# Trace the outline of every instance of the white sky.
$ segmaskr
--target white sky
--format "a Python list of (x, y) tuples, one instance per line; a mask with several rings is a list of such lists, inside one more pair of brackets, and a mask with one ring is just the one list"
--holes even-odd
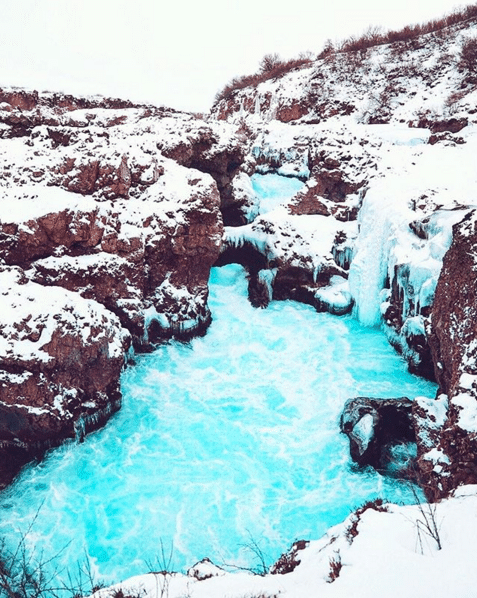
[(216, 0), (75, 0), (0, 0), (0, 85), (12, 85), (45, 90), (87, 94), (97, 93), (166, 105), (192, 111), (205, 111), (209, 109), (216, 93), (234, 76), (255, 72), (263, 54), (277, 52), (282, 58), (290, 58), (304, 51), (320, 52), (327, 38), (339, 40), (353, 34), (360, 34), (370, 25), (382, 25), (385, 29), (396, 28), (442, 16), (459, 4), (452, 0), (288, 0), (230, 0), (223, 2)]

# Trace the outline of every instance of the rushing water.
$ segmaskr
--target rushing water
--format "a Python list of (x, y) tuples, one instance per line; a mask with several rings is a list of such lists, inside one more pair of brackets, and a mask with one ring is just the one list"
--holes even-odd
[(265, 311), (252, 308), (246, 298), (246, 281), (242, 268), (232, 265), (212, 271), (210, 303), (214, 320), (206, 336), (186, 344), (172, 342), (138, 358), (137, 366), (128, 368), (122, 377), (123, 408), (104, 429), (87, 437), (82, 445), (67, 445), (51, 452), (41, 464), (27, 468), (15, 484), (0, 496), (1, 531), (13, 546), (39, 513), (26, 538), (26, 549), (43, 550), (45, 555), (59, 554), (59, 561), (70, 566), (87, 553), (99, 576), (110, 582), (146, 571), (161, 553), (161, 541), (166, 553), (173, 547), (172, 567), (182, 570), (207, 555), (217, 563), (254, 564), (253, 555), (242, 546), (254, 539), (271, 562), (297, 538), (316, 538), (367, 499), (380, 496), (396, 501), (413, 501), (407, 487), (372, 472), (360, 473), (351, 468), (347, 440), (338, 431), (339, 414), (347, 398), (359, 395), (384, 397), (434, 395), (435, 385), (411, 376), (379, 330), (362, 328), (354, 319), (316, 313), (311, 307), (291, 302), (273, 302)]

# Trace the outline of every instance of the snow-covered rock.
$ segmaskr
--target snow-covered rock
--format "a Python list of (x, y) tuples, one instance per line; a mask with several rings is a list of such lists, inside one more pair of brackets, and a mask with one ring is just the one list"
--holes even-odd
[[(148, 349), (160, 340), (171, 336), (186, 337), (206, 329), (211, 317), (207, 304), (209, 270), (219, 254), (223, 229), (218, 186), (210, 175), (179, 164), (157, 149), (161, 138), (170, 151), (181, 144), (194, 150), (196, 157), (208, 153), (201, 145), (201, 130), (208, 127), (191, 115), (103, 98), (83, 98), (1, 89), (0, 120), (4, 123), (0, 143), (0, 257), (2, 265), (2, 335), (0, 408), (6, 412), (2, 420), (1, 455), (20, 451), (20, 462), (69, 437), (82, 437), (86, 431), (105, 422), (109, 414), (120, 405), (118, 378), (131, 344), (137, 350)], [(230, 142), (229, 125), (218, 125), (210, 140), (224, 153)], [(14, 468), (7, 456), (0, 470), (0, 481), (9, 481)], [(50, 330), (51, 338), (45, 340), (44, 328)], [(174, 127), (175, 140), (168, 135)]]
[(102, 589), (94, 594), (95, 598), (111, 598), (119, 594), (153, 598), (162, 593), (172, 598), (187, 596), (194, 598), (240, 598), (244, 596), (296, 598), (343, 598), (351, 596), (358, 598), (397, 598), (405, 594), (439, 598), (446, 598), (450, 595), (467, 596), (477, 583), (477, 574), (474, 564), (474, 550), (477, 531), (477, 486), (467, 486), (437, 505), (422, 504), (411, 506), (384, 504), (380, 501), (363, 505), (342, 523), (332, 528), (321, 539), (308, 542), (295, 542), (295, 549), (281, 559), (281, 565), (292, 557), (294, 563), (289, 567), (272, 567), (270, 574), (256, 575), (246, 572), (225, 572), (209, 563), (202, 564), (198, 570), (198, 576), (164, 572), (135, 577), (109, 588)]
[(120, 405), (121, 397), (118, 380), (131, 342), (130, 333), (122, 327), (118, 318), (97, 302), (82, 298), (60, 287), (47, 288), (29, 280), (22, 268), (2, 265), (0, 269), (1, 308), (0, 313), (0, 413), (1, 478), (3, 483), (9, 482), (20, 466), (30, 459), (40, 455), (47, 449), (68, 438), (81, 440), (85, 433), (102, 425)]
[(340, 421), (340, 430), (348, 436), (350, 443), (350, 453), (353, 460), (361, 466), (369, 465), (381, 471), (386, 471), (392, 451), (392, 446), (416, 441), (413, 427), (412, 412), (413, 401), (404, 397), (396, 399), (373, 399), (365, 397), (358, 397), (347, 401), (343, 410)]
[(477, 259), (477, 214), (474, 210), (460, 223), (455, 225), (452, 245), (444, 259), (444, 264), (437, 288), (429, 326), (430, 343), (435, 358), (437, 379), (446, 398), (447, 410), (437, 418), (440, 424), (440, 432), (434, 444), (440, 455), (437, 468), (424, 450), (420, 461), (424, 477), (423, 481), (434, 496), (445, 496), (451, 489), (463, 484), (471, 484), (477, 481), (477, 333), (476, 325), (477, 313), (477, 286), (476, 281)]

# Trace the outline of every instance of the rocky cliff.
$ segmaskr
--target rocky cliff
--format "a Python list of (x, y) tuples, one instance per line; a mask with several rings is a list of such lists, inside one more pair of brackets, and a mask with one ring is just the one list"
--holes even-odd
[(4, 89), (0, 95), (0, 170), (0, 268), (2, 299), (0, 361), (1, 375), (0, 398), (1, 419), (0, 442), (3, 466), (0, 478), (7, 482), (20, 464), (67, 438), (81, 438), (87, 431), (101, 425), (120, 404), (119, 375), (127, 357), (134, 351), (149, 350), (157, 341), (172, 336), (182, 338), (205, 331), (211, 316), (207, 304), (209, 270), (219, 254), (223, 229), (219, 186), (211, 176), (192, 168), (191, 163), (214, 164), (220, 185), (228, 184), (224, 175), (235, 152), (232, 127), (211, 127), (189, 115), (102, 98), (77, 99), (68, 96)]
[(430, 447), (421, 443), (419, 461), (422, 480), (432, 497), (447, 496), (451, 490), (463, 484), (474, 484), (477, 480), (477, 285), (476, 277), (477, 265), (477, 213), (473, 211), (460, 223), (455, 225), (452, 244), (444, 259), (443, 267), (437, 288), (431, 316), (428, 323), (429, 340), (436, 370), (436, 376), (441, 389), (445, 394), (440, 400), (446, 403), (447, 410), (440, 419), (438, 428), (431, 437)]
[[(431, 496), (445, 494), (459, 483), (475, 482), (475, 418), (477, 399), (474, 346), (475, 270), (475, 207), (477, 203), (477, 178), (473, 161), (477, 151), (477, 80), (473, 65), (463, 60), (463, 47), (476, 33), (476, 21), (471, 19), (419, 37), (355, 51), (333, 52), (249, 87), (229, 91), (205, 118), (172, 110), (97, 97), (83, 98), (5, 88), (0, 91), (0, 275), (2, 296), (0, 354), (0, 447), (3, 457), (3, 482), (8, 481), (21, 463), (67, 438), (80, 438), (120, 406), (118, 377), (127, 357), (169, 337), (183, 338), (206, 331), (210, 318), (207, 302), (209, 269), (215, 263), (242, 262), (249, 272), (251, 302), (265, 307), (271, 299), (295, 298), (336, 314), (353, 312), (365, 325), (382, 325), (391, 343), (405, 356), (411, 370), (439, 381), (439, 399), (433, 402), (416, 401), (414, 411), (420, 475)], [(291, 201), (264, 211), (255, 191), (257, 176), (272, 173), (304, 183)]]

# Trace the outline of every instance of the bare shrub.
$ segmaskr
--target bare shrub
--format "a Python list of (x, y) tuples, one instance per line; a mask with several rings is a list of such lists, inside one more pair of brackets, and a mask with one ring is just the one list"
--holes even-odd
[(473, 37), (466, 40), (463, 45), (461, 51), (460, 62), (462, 66), (473, 73), (477, 72), (477, 37)]
[(259, 68), (261, 73), (270, 73), (278, 67), (284, 63), (277, 53), (267, 54), (261, 59)]
[(161, 537), (160, 542), (160, 551), (153, 561), (145, 561), (149, 573), (155, 576), (154, 577), (156, 586), (156, 596), (162, 598), (166, 598), (169, 593), (170, 580), (173, 573), (172, 570), (172, 565), (174, 548), (172, 542), (168, 551), (167, 552)]
[(172, 565), (174, 549), (172, 542), (169, 549), (167, 552), (162, 539), (160, 537), (160, 552), (156, 555), (154, 561), (146, 560), (145, 564), (150, 574), (151, 573), (155, 573), (168, 574), (172, 572)]
[(234, 78), (220, 91), (216, 94), (215, 101), (216, 104), (222, 100), (230, 98), (234, 92), (247, 87), (255, 86), (267, 80), (280, 77), (286, 74), (296, 68), (300, 68), (309, 64), (313, 61), (312, 55), (306, 52), (300, 54), (297, 58), (293, 58), (289, 60), (283, 60), (276, 54), (268, 54), (261, 59), (259, 72), (252, 74)]
[(249, 541), (242, 545), (245, 549), (249, 551), (254, 557), (257, 564), (255, 567), (250, 569), (254, 574), (258, 575), (263, 576), (267, 574), (269, 570), (269, 566), (267, 565), (266, 558), (263, 551), (256, 540), (252, 536), (249, 531)]
[[(334, 45), (331, 40), (327, 40), (323, 49), (318, 55), (318, 59), (332, 59), (337, 54), (358, 54), (353, 61), (353, 66), (359, 60), (363, 58), (367, 49), (380, 45), (387, 44), (395, 45), (396, 54), (400, 54), (409, 48), (416, 49), (420, 47), (419, 36), (431, 33), (439, 33), (442, 37), (445, 29), (451, 26), (468, 20), (477, 18), (477, 3), (463, 8), (459, 8), (448, 15), (421, 24), (409, 25), (399, 30), (384, 32), (378, 27), (369, 26), (360, 36), (352, 36)], [(257, 73), (233, 78), (223, 89), (216, 94), (215, 105), (222, 100), (230, 98), (234, 92), (244, 88), (257, 85), (266, 80), (282, 76), (295, 68), (299, 68), (312, 62), (313, 58), (309, 53), (287, 61), (281, 59), (277, 53), (265, 55), (262, 59)], [(469, 40), (469, 48), (463, 51), (462, 61), (466, 68), (477, 70), (476, 52)]]
[(450, 94), (445, 101), (445, 105), (449, 111), (451, 115), (456, 113), (458, 110), (458, 105), (461, 100), (465, 97), (467, 93), (464, 89), (460, 91), (457, 91)]
[[(78, 562), (76, 572), (60, 570), (55, 564), (61, 552), (49, 558), (44, 557), (44, 553), (34, 554), (26, 549), (26, 535), (22, 535), (20, 541), (14, 550), (8, 549), (3, 539), (0, 544), (0, 596), (7, 598), (75, 598), (89, 595), (105, 587), (103, 583), (98, 583), (95, 579), (89, 558), (85, 556), (84, 562)], [(127, 596), (123, 598), (140, 598)]]
[(328, 580), (328, 584), (334, 582), (339, 576), (342, 568), (342, 564), (341, 557), (339, 551), (335, 551), (335, 557), (330, 559), (330, 571)]
[(340, 51), (345, 52), (349, 52), (362, 51), (375, 46), (385, 43), (385, 35), (380, 27), (369, 26), (360, 37), (352, 36), (341, 43), (340, 47)]
[(422, 538), (422, 534), (429, 537), (435, 541), (438, 550), (442, 550), (442, 546), (440, 534), (440, 524), (438, 524), (436, 515), (437, 505), (436, 503), (422, 502), (418, 496), (414, 486), (411, 483), (410, 487), (418, 508), (420, 514), (420, 518), (416, 519), (415, 523), (418, 541), (420, 546), (421, 554), (424, 554)]
[[(369, 27), (361, 36), (353, 36), (341, 42), (334, 51), (343, 52), (352, 52), (361, 51), (371, 47), (384, 44), (402, 42), (408, 43), (415, 41), (419, 36), (431, 33), (437, 32), (441, 35), (444, 30), (452, 25), (466, 21), (477, 17), (477, 3), (463, 8), (459, 8), (447, 15), (440, 18), (431, 20), (423, 24), (408, 25), (401, 29), (384, 32), (379, 27)], [(324, 57), (323, 52), (319, 55), (320, 59)]]
[(336, 52), (335, 46), (334, 45), (331, 39), (326, 40), (326, 41), (321, 53), (318, 54), (317, 58), (319, 59), (323, 59), (328, 57)]
[(220, 566), (241, 571), (246, 571), (255, 575), (264, 576), (268, 574), (270, 570), (270, 567), (267, 563), (267, 558), (265, 554), (257, 541), (247, 529), (248, 535), (248, 541), (240, 545), (241, 548), (251, 553), (255, 560), (256, 564), (252, 566), (242, 566), (231, 563), (221, 563)]

